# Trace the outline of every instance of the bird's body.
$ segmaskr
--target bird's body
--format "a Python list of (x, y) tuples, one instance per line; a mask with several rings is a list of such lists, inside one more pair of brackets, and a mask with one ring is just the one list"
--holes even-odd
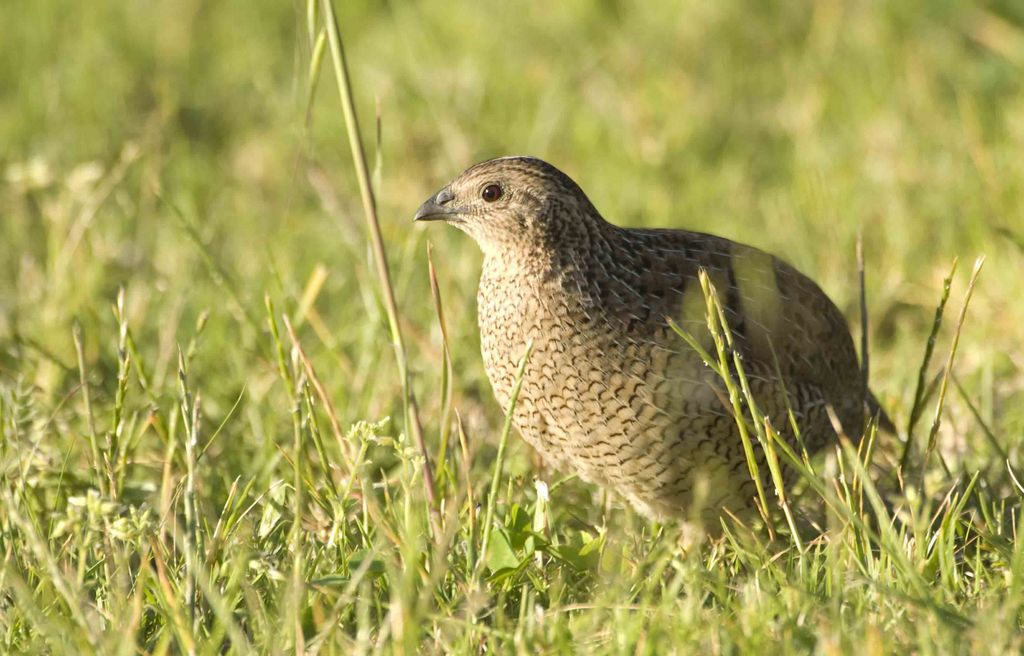
[[(507, 408), (526, 343), (534, 343), (512, 419), (521, 434), (551, 465), (618, 492), (644, 514), (658, 519), (684, 516), (699, 497), (706, 516), (747, 510), (755, 491), (737, 427), (720, 378), (670, 326), (670, 319), (711, 346), (698, 272), (704, 269), (717, 289), (758, 408), (785, 438), (794, 440), (787, 412), (791, 408), (807, 448), (813, 452), (837, 436), (826, 407), (831, 406), (847, 435), (859, 436), (863, 423), (864, 387), (849, 330), (841, 313), (816, 284), (782, 261), (759, 250), (718, 237), (686, 231), (625, 229), (604, 221), (576, 185), (556, 168), (533, 158), (501, 158), (472, 167), (421, 208), (418, 218), (444, 216), (475, 237), (486, 255), (477, 299), (484, 365), (498, 401)], [(484, 194), (484, 202), (454, 211), (440, 209), (470, 190)], [(761, 473), (768, 474), (761, 449), (757, 450)], [(485, 200), (497, 185), (498, 199)]]

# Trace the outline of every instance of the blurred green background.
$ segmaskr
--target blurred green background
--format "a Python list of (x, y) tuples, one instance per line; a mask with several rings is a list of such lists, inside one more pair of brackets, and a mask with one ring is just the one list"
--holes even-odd
[[(855, 234), (864, 233), (874, 351), (873, 383), (897, 418), (906, 405), (941, 282), (955, 256), (968, 264), (980, 253), (989, 257), (965, 331), (960, 372), (968, 380), (977, 375), (991, 421), (1015, 421), (1007, 439), (1019, 440), (1022, 412), (994, 408), (1020, 398), (1024, 312), (1022, 192), (1024, 188), (1024, 6), (1013, 2), (779, 2), (670, 3), (564, 2), (529, 8), (507, 3), (340, 3), (339, 8), (363, 130), (375, 176), (382, 221), (420, 386), (427, 386), (440, 366), (438, 336), (426, 290), (425, 243), (434, 241), (442, 291), (449, 308), (460, 393), (496, 419), (478, 358), (473, 297), (479, 260), (474, 244), (453, 230), (414, 228), (408, 219), (420, 201), (464, 167), (491, 156), (526, 152), (548, 159), (571, 174), (612, 222), (712, 231), (780, 254), (816, 278), (856, 324)], [(89, 357), (111, 372), (116, 334), (110, 307), (120, 286), (126, 289), (129, 317), (140, 351), (162, 372), (202, 311), (211, 312), (196, 369), (211, 404), (234, 399), (243, 384), (258, 403), (264, 389), (251, 378), (273, 373), (267, 355), (261, 298), (267, 293), (294, 308), (316, 267), (325, 267), (326, 281), (315, 302), (322, 329), (309, 346), (338, 372), (328, 376), (349, 420), (394, 413), (396, 381), (368, 259), (358, 198), (333, 77), (326, 74), (307, 112), (308, 42), (302, 3), (96, 1), (4, 3), (0, 47), (0, 165), (3, 169), (0, 277), (0, 375), (41, 385), (54, 401), (67, 391), (64, 365), (73, 366), (72, 317), (84, 322)], [(206, 259), (169, 204), (178, 206), (205, 245)]]
[[(425, 259), (431, 241), (453, 347), (456, 403), (480, 452), (491, 450), (502, 421), (480, 365), (474, 303), (480, 256), (468, 237), (442, 226), (412, 226), (411, 214), (430, 193), (475, 161), (506, 154), (533, 154), (556, 164), (579, 182), (606, 218), (615, 223), (706, 230), (780, 254), (819, 282), (858, 329), (855, 235), (863, 232), (872, 346), (872, 385), (898, 424), (905, 423), (934, 310), (953, 259), (960, 258), (948, 312), (958, 313), (970, 265), (979, 254), (987, 258), (961, 337), (954, 373), (1002, 445), (1015, 454), (1024, 429), (1024, 3), (956, 0), (629, 3), (571, 0), (556, 3), (338, 2), (338, 10), (429, 446), (437, 448), (442, 358)], [(128, 477), (134, 499), (147, 500), (161, 474), (163, 441), (147, 427), (148, 416), (177, 412), (177, 346), (189, 351), (190, 385), (201, 392), (208, 433), (229, 417), (206, 457), (200, 489), (216, 509), (236, 475), (254, 475), (263, 487), (286, 466), (276, 445), (291, 441), (292, 424), (265, 318), (264, 296), (291, 317), (345, 424), (401, 416), (401, 391), (370, 255), (340, 107), (329, 63), (309, 104), (309, 49), (304, 2), (71, 0), (2, 3), (0, 12), (0, 388), (9, 399), (29, 397), (40, 430), (32, 448), (58, 473), (68, 456), (86, 462), (72, 322), (81, 322), (93, 401), (105, 424), (116, 393), (118, 323), (112, 308), (122, 287), (136, 355), (150, 383), (144, 392), (133, 377), (127, 402), (133, 465)], [(951, 390), (938, 444), (949, 457), (983, 467), (995, 456), (962, 396)], [(513, 441), (511, 471), (531, 472), (526, 447)], [(945, 360), (951, 332), (946, 324), (931, 373)], [(891, 442), (879, 456), (890, 461), (899, 451)]]

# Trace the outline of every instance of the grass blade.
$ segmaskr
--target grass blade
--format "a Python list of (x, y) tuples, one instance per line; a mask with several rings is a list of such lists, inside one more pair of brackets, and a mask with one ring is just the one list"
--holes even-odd
[(518, 365), (515, 382), (512, 390), (500, 438), (498, 451), (494, 465), (491, 483), (488, 494), (487, 503), (483, 525), (483, 536), (474, 575), (478, 575), (486, 558), (491, 535), (501, 473), (503, 466), (506, 447), (511, 430), (515, 407), (517, 402), (526, 368), (533, 349), (533, 343), (532, 339), (528, 343)]
[[(425, 493), (430, 507), (430, 515), (436, 522), (438, 513), (433, 470), (429, 453), (426, 447), (417, 405), (412, 386), (391, 276), (378, 218), (375, 199), (354, 103), (342, 38), (331, 0), (321, 0), (321, 7), (336, 80), (364, 212), (380, 286), (383, 296), (394, 350), (404, 394), (407, 427), (415, 442), (423, 459)], [(435, 528), (434, 533), (435, 540), (440, 537)]]
[[(949, 380), (951, 376), (953, 364), (958, 347), (962, 328), (978, 277), (985, 260), (984, 256), (980, 256), (976, 261), (965, 293), (963, 304), (954, 329), (953, 339), (947, 359), (940, 385), (938, 398), (925, 452), (921, 466), (921, 473), (922, 479), (930, 455), (934, 450)], [(948, 468), (940, 457), (944, 469), (949, 473)]]
[(955, 258), (948, 276), (944, 279), (942, 296), (936, 309), (930, 333), (927, 341), (923, 358), (918, 373), (918, 377), (914, 395), (914, 399), (908, 421), (906, 433), (906, 440), (900, 462), (900, 470), (905, 471), (908, 465), (914, 442), (914, 429), (922, 413), (927, 387), (927, 372), (934, 349), (938, 333), (942, 323), (945, 307), (949, 297), (953, 278), (958, 264), (958, 259)]

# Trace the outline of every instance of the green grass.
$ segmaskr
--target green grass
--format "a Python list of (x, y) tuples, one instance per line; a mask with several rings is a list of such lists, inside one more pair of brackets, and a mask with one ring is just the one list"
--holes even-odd
[[(94, 1), (6, 3), (0, 9), (0, 566), (0, 653), (437, 652), (486, 653), (1006, 653), (1024, 650), (1024, 548), (1016, 544), (1024, 485), (1024, 10), (1011, 1), (795, 2), (646, 3), (643, 14), (617, 1), (548, 3), (541, 14), (507, 3), (336, 3), (395, 300), (394, 323), (373, 254), (329, 46), (316, 70), (304, 3)], [(903, 433), (914, 417), (914, 443), (902, 471), (903, 440), (879, 434), (868, 448), (840, 447), (809, 463), (791, 513), (772, 508), (774, 531), (727, 522), (723, 539), (701, 543), (672, 525), (653, 525), (593, 487), (536, 466), (492, 397), (480, 361), (473, 300), (481, 255), (458, 231), (410, 225), (411, 213), (428, 194), (472, 162), (509, 152), (540, 155), (572, 174), (610, 221), (711, 231), (781, 254), (819, 282), (857, 326), (856, 234), (864, 233), (873, 387)], [(428, 504), (414, 414), (434, 469), (435, 513)], [(972, 261), (987, 258), (962, 318)], [(754, 425), (752, 448), (772, 447), (771, 433)], [(942, 323), (933, 334), (936, 308), (947, 295)]]

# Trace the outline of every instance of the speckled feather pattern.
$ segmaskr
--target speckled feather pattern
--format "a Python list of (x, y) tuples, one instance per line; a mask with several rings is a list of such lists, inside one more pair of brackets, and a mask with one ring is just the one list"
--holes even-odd
[[(847, 435), (859, 436), (863, 420), (863, 386), (853, 342), (842, 314), (815, 283), (781, 260), (754, 248), (710, 235), (686, 231), (625, 229), (606, 222), (571, 179), (541, 160), (517, 157), (492, 160), (469, 169), (445, 189), (465, 200), (464, 217), (454, 222), (481, 243), (485, 256), (477, 300), (484, 366), (500, 405), (509, 406), (517, 365), (529, 339), (535, 343), (513, 418), (521, 435), (555, 468), (577, 472), (583, 479), (616, 491), (647, 516), (662, 519), (688, 515), (700, 482), (706, 516), (749, 510), (755, 491), (722, 381), (668, 325), (669, 317), (710, 346), (698, 271), (706, 270), (717, 289), (759, 407), (786, 438), (793, 440), (786, 411), (789, 400), (805, 443), (812, 452), (837, 438), (825, 407), (832, 405)], [(481, 184), (501, 184), (506, 197), (499, 208), (468, 200)]]

